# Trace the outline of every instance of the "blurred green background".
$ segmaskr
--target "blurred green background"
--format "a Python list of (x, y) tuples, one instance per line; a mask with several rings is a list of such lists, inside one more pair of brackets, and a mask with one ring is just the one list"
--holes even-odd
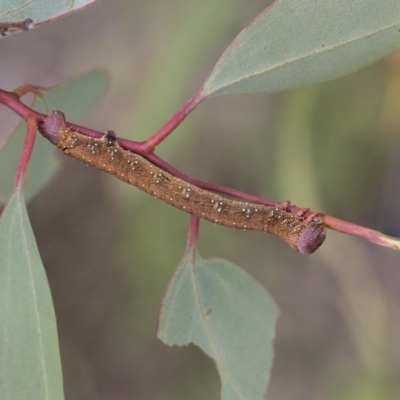
[[(67, 400), (219, 399), (219, 379), (213, 363), (195, 347), (168, 348), (153, 337), (162, 296), (185, 247), (189, 217), (131, 187), (67, 158), (61, 157), (63, 168), (54, 181), (29, 204), (29, 212), (52, 291), (57, 315)], [(274, 95), (254, 95), (214, 98), (203, 103), (157, 151), (159, 155), (192, 177), (278, 200), (285, 200), (400, 237), (400, 53), (357, 73), (322, 85)], [(299, 255), (273, 236), (227, 229), (204, 222), (201, 226), (199, 249), (204, 257), (225, 257), (246, 269), (270, 291), (281, 309), (275, 345), (276, 359), (266, 400), (399, 399), (400, 351), (398, 341), (400, 330), (400, 254), (332, 231), (321, 250), (309, 257)], [(99, 130), (115, 129), (120, 136), (142, 141), (164, 124), (199, 88), (228, 44), (251, 19), (269, 4), (265, 1), (224, 0), (148, 2), (122, 0), (101, 2), (83, 11), (25, 34), (19, 34), (1, 41), (0, 72), (1, 87), (10, 90), (26, 82), (48, 87), (94, 67), (107, 67), (114, 77), (110, 94), (84, 124)], [(18, 119), (1, 107), (2, 139)]]

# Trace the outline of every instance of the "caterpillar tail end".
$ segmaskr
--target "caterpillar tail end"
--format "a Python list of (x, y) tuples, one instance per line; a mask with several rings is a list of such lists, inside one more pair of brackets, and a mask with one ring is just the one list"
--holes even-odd
[(312, 223), (306, 227), (301, 234), (298, 239), (297, 244), (297, 250), (302, 254), (308, 255), (314, 252), (321, 246), (324, 241), (326, 237), (326, 233), (323, 225), (319, 223)]

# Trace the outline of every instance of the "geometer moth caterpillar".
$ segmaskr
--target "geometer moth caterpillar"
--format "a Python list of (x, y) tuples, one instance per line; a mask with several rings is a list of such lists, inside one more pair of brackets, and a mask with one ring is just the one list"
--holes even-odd
[(59, 111), (52, 111), (40, 125), (39, 129), (42, 134), (66, 154), (100, 170), (108, 173), (131, 185), (135, 186), (153, 196), (173, 206), (211, 222), (228, 227), (272, 233), (287, 242), (289, 246), (303, 254), (313, 253), (323, 242), (326, 236), (322, 221), (314, 215), (306, 217), (289, 212), (282, 207), (269, 206), (229, 199), (187, 183), (119, 146), (115, 134), (109, 130), (101, 139), (85, 136), (66, 127), (64, 114)]

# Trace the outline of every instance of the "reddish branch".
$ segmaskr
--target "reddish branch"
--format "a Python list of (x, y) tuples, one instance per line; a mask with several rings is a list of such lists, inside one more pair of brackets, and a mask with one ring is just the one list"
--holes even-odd
[(15, 181), (15, 191), (21, 188), (26, 171), (33, 149), (36, 136), (37, 126), (37, 120), (34, 118), (28, 118), (26, 122), (27, 122), (27, 130), (21, 156), (19, 162), (17, 169)]
[[(293, 213), (301, 213), (306, 217), (317, 214), (327, 228), (351, 235), (362, 237), (376, 244), (400, 251), (400, 246), (395, 238), (391, 238), (373, 230), (306, 209), (296, 207), (288, 202), (281, 203), (268, 199), (250, 195), (239, 191), (210, 183), (192, 179), (174, 168), (169, 164), (154, 154), (155, 147), (171, 134), (190, 113), (204, 98), (201, 92), (187, 102), (161, 129), (144, 142), (137, 142), (125, 139), (118, 139), (119, 146), (141, 156), (173, 175), (200, 188), (252, 202), (272, 206), (278, 205)], [(33, 147), (37, 125), (43, 122), (46, 116), (31, 109), (20, 100), (21, 95), (32, 92), (38, 95), (45, 89), (31, 85), (24, 85), (12, 92), (0, 89), (0, 102), (27, 121), (27, 134), (16, 176), (16, 188), (21, 185)], [(84, 135), (98, 138), (102, 137), (104, 133), (80, 126), (75, 124), (67, 123), (67, 127)], [(193, 245), (192, 241), (196, 238), (198, 226), (198, 218), (192, 217), (191, 224), (190, 245)]]
[(188, 237), (186, 250), (186, 254), (194, 253), (196, 246), (198, 234), (200, 224), (200, 220), (197, 216), (193, 215), (191, 215), (190, 221), (190, 225)]

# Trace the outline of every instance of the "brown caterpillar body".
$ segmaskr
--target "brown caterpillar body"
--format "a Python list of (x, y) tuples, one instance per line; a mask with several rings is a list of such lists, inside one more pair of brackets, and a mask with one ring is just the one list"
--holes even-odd
[(40, 127), (40, 131), (66, 154), (100, 170), (115, 176), (126, 183), (136, 186), (156, 198), (187, 212), (220, 225), (241, 229), (262, 231), (271, 233), (281, 238), (288, 243), (290, 247), (304, 254), (309, 254), (313, 252), (321, 245), (325, 238), (325, 230), (319, 218), (305, 218), (286, 211), (280, 208), (233, 200), (229, 199), (199, 188), (177, 178), (119, 146), (113, 133), (109, 132), (101, 139), (93, 138), (68, 129), (65, 124), (64, 115), (58, 111), (53, 111)]

